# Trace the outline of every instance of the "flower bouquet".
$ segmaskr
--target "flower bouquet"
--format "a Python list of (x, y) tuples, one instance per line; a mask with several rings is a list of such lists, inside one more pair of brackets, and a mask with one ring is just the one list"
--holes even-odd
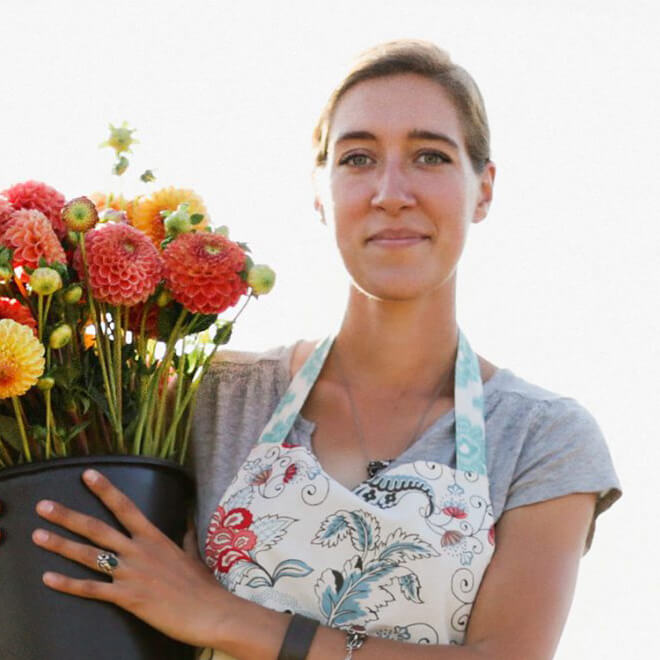
[[(88, 497), (87, 513), (117, 524), (80, 482), (81, 460), (99, 460), (103, 471), (169, 536), (180, 541), (185, 525), (185, 501), (190, 482), (179, 467), (185, 461), (196, 394), (217, 349), (229, 340), (235, 322), (250, 300), (271, 290), (275, 275), (268, 266), (253, 264), (247, 245), (229, 240), (227, 227), (213, 228), (201, 198), (192, 191), (169, 187), (129, 199), (121, 195), (97, 194), (69, 199), (45, 183), (30, 181), (13, 185), (0, 193), (0, 523), (0, 573), (6, 605), (0, 617), (0, 657), (45, 658), (78, 657), (67, 640), (62, 640), (60, 621), (79, 621), (80, 657), (115, 658), (187, 657), (184, 651), (116, 607), (110, 613), (107, 604), (67, 598), (43, 588), (40, 577), (44, 569), (97, 579), (99, 575), (56, 556), (46, 556), (31, 543), (30, 535), (37, 523), (33, 505), (42, 497), (54, 498), (71, 507), (85, 510), (82, 499)], [(124, 126), (112, 129), (107, 145), (117, 153), (113, 173), (122, 176), (127, 170), (133, 131)], [(133, 474), (126, 479), (118, 472), (127, 461)], [(140, 178), (149, 185), (155, 178), (149, 169)], [(65, 486), (65, 470), (72, 470), (72, 487)], [(43, 624), (54, 617), (52, 631)], [(236, 307), (230, 318), (219, 317)]]

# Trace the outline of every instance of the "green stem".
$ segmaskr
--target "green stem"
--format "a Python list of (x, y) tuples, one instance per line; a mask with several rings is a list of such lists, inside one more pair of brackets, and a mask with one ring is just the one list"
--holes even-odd
[(18, 424), (23, 446), (23, 449), (27, 462), (32, 462), (32, 459), (27, 436), (23, 420), (22, 408), (17, 396), (11, 397), (15, 415)]
[(43, 340), (44, 321), (43, 306), (43, 296), (40, 294), (38, 294), (38, 337), (40, 342), (44, 341)]
[(47, 390), (44, 394), (46, 402), (46, 460), (50, 459), (51, 455), (51, 439), (52, 417), (51, 394), (51, 390)]
[(162, 446), (160, 442), (161, 438), (162, 427), (167, 407), (168, 384), (167, 379), (177, 340), (178, 340), (184, 320), (188, 313), (184, 308), (181, 312), (176, 322), (168, 341), (165, 354), (156, 372), (160, 373), (158, 380), (163, 379), (162, 391), (156, 393), (156, 399), (158, 406), (154, 436), (155, 447)]
[(121, 314), (121, 308), (117, 305), (113, 310), (114, 326), (114, 352), (115, 370), (116, 376), (115, 380), (116, 390), (116, 411), (118, 424), (117, 431), (117, 440), (118, 448), (120, 453), (125, 453), (123, 434), (123, 415), (122, 408), (123, 404), (122, 399), (123, 395), (122, 390), (122, 356), (123, 334)]
[(13, 462), (11, 458), (4, 445), (4, 442), (0, 438), (0, 463), (2, 463), (2, 467), (8, 467), (13, 465)]

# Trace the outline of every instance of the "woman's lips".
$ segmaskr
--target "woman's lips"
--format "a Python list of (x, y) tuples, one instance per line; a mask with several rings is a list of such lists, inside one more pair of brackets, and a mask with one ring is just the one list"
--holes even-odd
[(391, 248), (412, 246), (426, 241), (429, 237), (425, 235), (416, 233), (388, 231), (375, 234), (368, 239), (366, 243), (381, 247)]

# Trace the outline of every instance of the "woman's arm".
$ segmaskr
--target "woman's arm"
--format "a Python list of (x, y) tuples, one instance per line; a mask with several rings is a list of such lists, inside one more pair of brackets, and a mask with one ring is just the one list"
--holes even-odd
[[(44, 579), (48, 586), (71, 594), (115, 603), (170, 636), (195, 646), (219, 648), (239, 659), (276, 659), (290, 617), (240, 598), (221, 588), (207, 568), (198, 560), (176, 546), (147, 521), (131, 501), (101, 476), (94, 484), (86, 478), (86, 482), (129, 532), (130, 538), (95, 519), (56, 504), (50, 513), (40, 504), (37, 509), (41, 516), (91, 540), (94, 546), (72, 542), (50, 532), (46, 541), (34, 539), (41, 546), (94, 568), (99, 547), (115, 551), (121, 558), (112, 583), (53, 575)], [(506, 511), (497, 525), (497, 548), (480, 589), (469, 624), (465, 646), (423, 646), (370, 638), (354, 655), (356, 660), (395, 660), (404, 655), (412, 660), (545, 660), (552, 657), (570, 605), (579, 561), (593, 513), (595, 494), (576, 494)], [(340, 660), (344, 658), (345, 633), (326, 627), (319, 627), (308, 660)]]

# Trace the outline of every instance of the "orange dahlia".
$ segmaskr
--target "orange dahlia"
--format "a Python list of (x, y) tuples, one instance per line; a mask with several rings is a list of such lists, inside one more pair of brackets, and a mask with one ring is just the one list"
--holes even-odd
[[(85, 235), (85, 243), (90, 284), (93, 295), (100, 302), (104, 302), (117, 306), (122, 305), (131, 306), (144, 301), (151, 295), (162, 278), (163, 264), (159, 252), (145, 235), (130, 225), (110, 223), (98, 226)], [(84, 275), (81, 254), (79, 249), (75, 252), (74, 265), (80, 276)]]
[(138, 200), (133, 210), (133, 215), (130, 221), (136, 227), (149, 236), (156, 246), (160, 248), (160, 243), (165, 237), (165, 232), (161, 211), (168, 211), (175, 212), (180, 203), (189, 203), (188, 211), (190, 215), (199, 214), (204, 216), (203, 221), (195, 227), (201, 229), (208, 225), (207, 211), (201, 198), (192, 190), (169, 187), (155, 192), (148, 197)]
[(0, 237), (11, 219), (13, 213), (15, 209), (11, 203), (4, 198), (0, 197)]
[(176, 300), (191, 312), (205, 314), (217, 314), (236, 304), (240, 296), (247, 292), (248, 285), (241, 275), (246, 263), (246, 256), (240, 246), (221, 235), (208, 232), (192, 232), (181, 235), (168, 244), (163, 252), (166, 284)]
[(48, 219), (59, 238), (66, 236), (67, 230), (60, 216), (61, 209), (66, 201), (64, 196), (53, 188), (43, 183), (35, 181), (28, 181), (24, 183), (17, 184), (2, 192), (15, 209), (34, 209), (43, 213)]
[(45, 366), (44, 353), (44, 347), (33, 334), (30, 328), (11, 319), (0, 319), (0, 399), (21, 396), (31, 388), (42, 374)]
[(129, 222), (131, 222), (135, 203), (135, 200), (128, 200), (122, 195), (116, 195), (112, 193), (108, 195), (100, 192), (96, 192), (88, 196), (94, 203), (99, 212), (110, 209), (124, 212)]
[(7, 297), (0, 297), (0, 319), (11, 319), (19, 323), (27, 326), (31, 328), (36, 336), (37, 332), (37, 326), (36, 321), (28, 308), (15, 299)]
[(15, 269), (20, 266), (35, 269), (39, 266), (39, 261), (42, 256), (49, 265), (56, 262), (67, 263), (65, 252), (55, 233), (51, 224), (44, 214), (37, 210), (22, 209), (14, 212), (12, 220), (0, 238), (0, 242), (13, 250), (13, 265)]

